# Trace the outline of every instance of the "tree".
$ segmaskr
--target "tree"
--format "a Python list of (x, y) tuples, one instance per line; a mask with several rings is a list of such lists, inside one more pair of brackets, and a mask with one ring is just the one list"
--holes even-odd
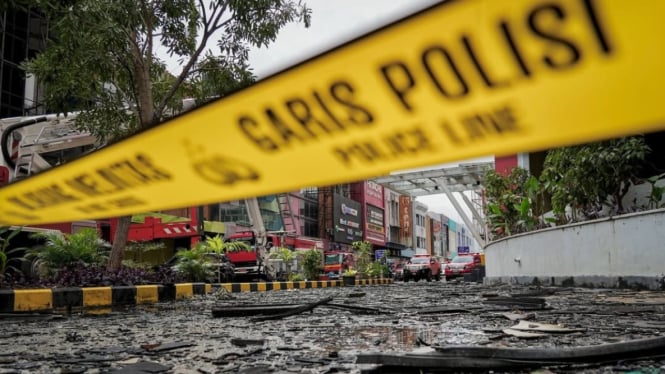
[(485, 208), (485, 214), (487, 222), (491, 230), (491, 234), (493, 239), (533, 230), (544, 226), (539, 217), (544, 213), (545, 199), (542, 186), (538, 179), (523, 168), (514, 167), (508, 175), (503, 175), (492, 169), (488, 169), (484, 175), (484, 193), (486, 201)]
[(306, 251), (302, 254), (302, 262), (303, 270), (305, 277), (309, 280), (317, 280), (323, 269), (323, 255), (321, 251), (315, 248), (313, 248)]
[(356, 257), (356, 267), (358, 272), (363, 276), (367, 276), (368, 271), (370, 266), (372, 254), (372, 244), (367, 241), (352, 241), (352, 247), (355, 253)]
[(596, 218), (604, 206), (610, 208), (610, 214), (620, 214), (626, 211), (622, 201), (632, 182), (639, 180), (639, 172), (644, 165), (644, 161), (650, 149), (642, 136), (634, 136), (550, 150), (547, 154), (541, 179), (545, 189), (551, 196), (554, 213), (558, 215), (565, 215), (565, 208), (570, 205), (574, 221), (579, 211), (586, 218)]
[[(14, 2), (39, 9), (49, 18), (52, 35), (45, 51), (23, 65), (27, 72), (34, 75), (45, 87), (45, 103), (49, 111), (60, 113), (81, 111), (75, 122), (78, 127), (90, 131), (102, 141), (112, 143), (134, 132), (151, 127), (182, 109), (182, 98), (193, 97), (200, 103), (226, 94), (255, 81), (248, 63), (249, 47), (264, 47), (274, 40), (282, 27), (291, 22), (302, 22), (309, 27), (310, 9), (300, 0), (74, 0), (63, 1), (43, 0), (14, 0)], [(131, 217), (120, 217), (108, 265), (109, 271), (120, 269)], [(165, 62), (157, 55), (161, 47), (171, 59), (178, 59), (182, 69), (175, 75), (168, 73)], [(216, 50), (209, 48), (216, 40)]]

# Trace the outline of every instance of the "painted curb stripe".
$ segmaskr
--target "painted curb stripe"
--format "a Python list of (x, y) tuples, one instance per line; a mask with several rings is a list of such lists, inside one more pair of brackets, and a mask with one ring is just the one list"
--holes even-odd
[(67, 288), (53, 288), (53, 306), (55, 309), (66, 308), (79, 308), (84, 306), (83, 299), (83, 293), (82, 288), (67, 287)]
[(51, 289), (33, 289), (31, 290), (14, 290), (14, 311), (18, 312), (25, 311), (49, 310), (53, 308), (53, 295)]
[(206, 290), (207, 288), (205, 283), (195, 283), (193, 284), (192, 285), (192, 291), (193, 295), (204, 295), (207, 293)]
[(113, 298), (112, 297), (112, 287), (92, 287), (88, 288), (82, 288), (83, 296), (83, 307), (107, 306), (112, 305)]
[(0, 313), (10, 313), (14, 312), (14, 290), (0, 290)]
[[(149, 304), (161, 302), (170, 302), (190, 298), (194, 295), (205, 295), (220, 288), (232, 293), (247, 292), (261, 292), (283, 290), (335, 287), (342, 287), (343, 283), (339, 280), (329, 281), (268, 282), (250, 283), (233, 283), (213, 284), (195, 283), (102, 287), (88, 287), (82, 288), (68, 287), (48, 289), (13, 290), (0, 290), (0, 313), (8, 313), (34, 311), (50, 311), (64, 308), (109, 307), (119, 305), (130, 305)], [(390, 284), (394, 282), (390, 279), (361, 279), (356, 281), (356, 285)]]
[(194, 296), (193, 295), (193, 284), (191, 283), (184, 283), (182, 284), (176, 284), (175, 287), (175, 300), (180, 300)]
[(251, 292), (251, 289), (252, 283), (241, 283), (239, 284), (240, 292)]
[(158, 286), (158, 296), (159, 302), (163, 302), (172, 301), (176, 299), (176, 288), (174, 284), (166, 284)]
[(159, 286), (155, 285), (137, 285), (136, 288), (136, 304), (151, 304), (159, 302)]
[(112, 305), (137, 305), (137, 291), (135, 286), (116, 286), (112, 288)]

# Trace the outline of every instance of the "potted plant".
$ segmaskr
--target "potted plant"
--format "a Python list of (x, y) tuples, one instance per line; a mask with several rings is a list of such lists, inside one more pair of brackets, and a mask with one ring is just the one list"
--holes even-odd
[(343, 285), (346, 286), (355, 286), (355, 282), (357, 274), (357, 270), (350, 268), (343, 272), (342, 275)]

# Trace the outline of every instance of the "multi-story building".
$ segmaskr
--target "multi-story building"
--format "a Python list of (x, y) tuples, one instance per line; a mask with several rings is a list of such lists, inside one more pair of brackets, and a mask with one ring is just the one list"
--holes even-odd
[[(401, 197), (408, 198), (390, 189), (384, 187), (384, 203), (385, 211), (386, 249), (389, 253), (389, 257), (397, 258), (404, 257), (405, 253), (402, 251), (406, 251), (408, 247), (403, 240), (403, 231), (401, 223), (402, 220), (400, 216), (400, 203)], [(410, 213), (410, 208), (408, 210)]]
[(428, 253), (427, 241), (427, 237), (426, 218), (428, 209), (427, 205), (417, 201), (414, 201), (413, 204), (414, 209), (413, 222), (413, 229), (414, 227), (413, 235), (414, 239), (412, 244), (416, 254), (424, 254)]
[(16, 117), (28, 115), (43, 114), (46, 109), (38, 105), (39, 90), (32, 77), (27, 77), (19, 65), (27, 59), (33, 57), (45, 48), (48, 25), (44, 19), (36, 12), (27, 12), (17, 9), (9, 8), (0, 12), (0, 118)]
[(428, 212), (426, 217), (427, 227), (427, 241), (428, 253), (440, 257), (446, 257), (447, 233), (447, 227), (448, 219), (445, 215), (438, 213)]
[(386, 242), (385, 217), (385, 212), (384, 191), (382, 186), (372, 181), (366, 180), (364, 181), (351, 184), (351, 192), (352, 196), (357, 196), (362, 208), (362, 219), (363, 223), (362, 232), (362, 239), (372, 244), (374, 249), (384, 249)]

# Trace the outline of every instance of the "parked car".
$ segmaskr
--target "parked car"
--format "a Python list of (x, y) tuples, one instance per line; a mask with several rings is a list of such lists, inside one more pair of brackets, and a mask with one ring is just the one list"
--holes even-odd
[(403, 272), (403, 280), (406, 282), (412, 279), (417, 282), (421, 279), (426, 279), (429, 283), (434, 277), (437, 281), (441, 280), (442, 270), (440, 262), (435, 258), (429, 255), (414, 255), (405, 265)]
[(450, 262), (446, 264), (445, 269), (445, 274), (446, 280), (450, 280), (457, 277), (461, 277), (466, 274), (470, 274), (476, 267), (480, 265), (481, 261), (480, 256), (472, 255), (459, 255)]

